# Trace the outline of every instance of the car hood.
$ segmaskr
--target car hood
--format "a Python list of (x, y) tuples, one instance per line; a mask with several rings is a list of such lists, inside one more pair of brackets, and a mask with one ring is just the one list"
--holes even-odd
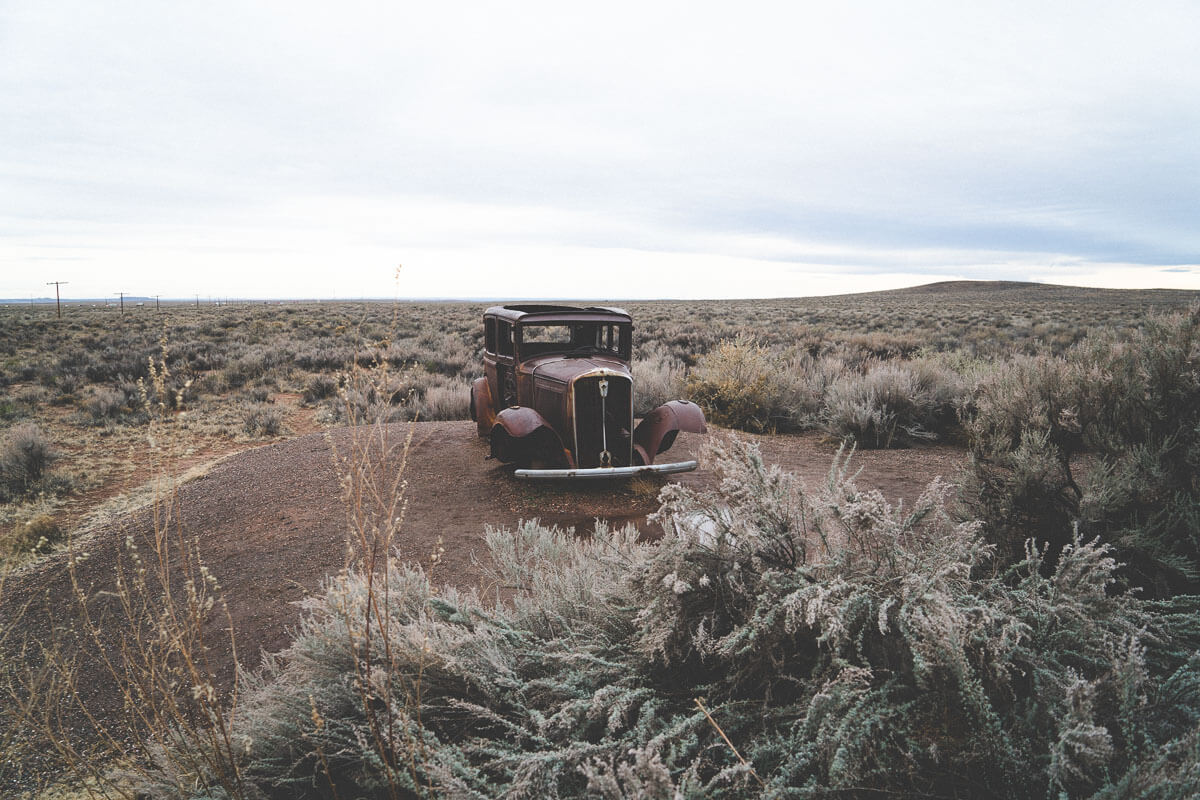
[(538, 377), (547, 378), (566, 383), (583, 374), (595, 372), (599, 370), (607, 370), (629, 376), (630, 372), (628, 365), (618, 359), (597, 355), (585, 357), (568, 357), (560, 355), (547, 355), (524, 363), (524, 368)]

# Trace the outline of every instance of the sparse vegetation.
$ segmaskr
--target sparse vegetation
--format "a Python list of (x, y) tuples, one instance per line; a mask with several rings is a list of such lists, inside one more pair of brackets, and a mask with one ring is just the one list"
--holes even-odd
[[(1063, 288), (968, 285), (802, 300), (628, 303), (636, 322), (635, 354), (639, 407), (689, 391), (723, 423), (756, 431), (822, 427), (837, 435), (855, 435), (859, 445), (904, 444), (927, 433), (942, 435), (956, 433), (939, 398), (932, 419), (927, 415), (929, 355), (957, 354), (961, 360), (943, 358), (934, 396), (955, 389), (955, 372), (970, 359), (996, 361), (1018, 356), (1061, 355), (1094, 327), (1130, 331), (1160, 309), (1182, 308), (1196, 295), (1184, 292), (1120, 292)], [(140, 399), (137, 379), (150, 380), (150, 358), (165, 361), (168, 408), (181, 410), (206, 402), (209, 418), (240, 415), (241, 392), (299, 394), (306, 404), (328, 406), (321, 417), (333, 425), (345, 418), (332, 408), (340, 377), (353, 367), (387, 363), (396, 375), (405, 374), (402, 403), (386, 399), (390, 417), (431, 419), (467, 415), (467, 402), (449, 396), (479, 374), (482, 304), (454, 303), (380, 304), (327, 303), (291, 305), (171, 305), (119, 315), (115, 309), (68, 307), (61, 323), (47, 307), (0, 308), (0, 427), (31, 419), (57, 441), (83, 442), (88, 450), (111, 449), (115, 440), (136, 439), (150, 418)], [(905, 392), (911, 375), (920, 401), (903, 412), (871, 400), (896, 388)], [(228, 428), (200, 435), (208, 440), (232, 435)], [(55, 408), (74, 409), (75, 415), (56, 414)], [(831, 398), (832, 384), (844, 378)], [(170, 348), (163, 360), (164, 336)]]
[[(655, 544), (599, 523), (589, 538), (533, 523), (487, 533), (493, 593), (455, 592), (420, 567), (394, 557), (405, 505), (402, 473), (375, 473), (370, 433), (337, 462), (350, 505), (351, 564), (309, 600), (295, 642), (227, 696), (215, 690), (206, 657), (233, 630), (193, 539), (172, 525), (170, 489), (161, 493), (163, 537), (126, 548), (119, 585), (97, 593), (77, 586), (81, 624), (68, 637), (22, 642), (22, 614), (0, 617), (0, 788), (50, 748), (102, 791), (155, 798), (847, 796), (1181, 798), (1200, 794), (1200, 564), (1200, 317), (1195, 294), (985, 287), (801, 300), (634, 304), (636, 400), (641, 411), (683, 393), (705, 406), (713, 423), (755, 431), (820, 430), (861, 447), (919, 446), (930, 438), (967, 442), (972, 471), (954, 499), (936, 483), (914, 508), (894, 508), (836, 461), (828, 485), (814, 489), (763, 465), (752, 446), (725, 443), (714, 453), (725, 479), (716, 492), (693, 492), (667, 482), (658, 518), (667, 534)], [(162, 441), (195, 453), (317, 426), (466, 418), (469, 382), (479, 370), (481, 304), (319, 305), (149, 308), (119, 317), (101, 310), (0, 309), (0, 600), (5, 600), (6, 572), (68, 539), (75, 518), (62, 501), (75, 489), (102, 492), (130, 473), (129, 452), (160, 470)], [(72, 649), (82, 642), (114, 658), (105, 665), (129, 691), (126, 713), (105, 718), (93, 752), (63, 732), (88, 711)], [(40, 651), (39, 668), (21, 673), (9, 653)]]

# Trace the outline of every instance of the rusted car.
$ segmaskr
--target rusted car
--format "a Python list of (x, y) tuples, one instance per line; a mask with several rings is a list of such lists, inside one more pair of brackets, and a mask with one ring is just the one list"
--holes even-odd
[(524, 478), (599, 478), (627, 476), (644, 472), (673, 473), (696, 469), (695, 460), (654, 464), (656, 457), (670, 448), (679, 432), (706, 433), (706, 421), (699, 406), (682, 399), (660, 405), (635, 426), (633, 411), (633, 382), (630, 368), (633, 326), (630, 314), (619, 308), (552, 305), (505, 305), (488, 308), (483, 317), (485, 335), (484, 376), (473, 382), (470, 402), (471, 414), (481, 436), (490, 438), (491, 455), (503, 462), (516, 464), (515, 475)]

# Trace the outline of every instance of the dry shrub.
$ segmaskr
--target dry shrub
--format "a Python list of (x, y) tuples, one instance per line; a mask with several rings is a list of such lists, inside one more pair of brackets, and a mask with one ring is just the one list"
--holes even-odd
[(45, 553), (64, 540), (64, 533), (53, 517), (48, 514), (41, 514), (23, 523), (17, 523), (0, 548), (0, 551), (7, 550), (7, 555), (14, 556), (32, 553)]
[(29, 387), (11, 396), (0, 396), (0, 424), (6, 424), (33, 415), (36, 411), (39, 404), (45, 400), (45, 392), (39, 387)]
[(836, 435), (852, 437), (862, 447), (881, 447), (906, 446), (916, 441), (936, 439), (940, 434), (950, 431), (956, 424), (956, 408), (962, 403), (965, 391), (962, 380), (953, 372), (930, 361), (874, 362), (867, 365), (864, 373), (844, 374), (829, 386), (821, 413), (822, 426)]
[(24, 407), (14, 399), (7, 396), (0, 397), (0, 423), (8, 423), (20, 419), (29, 415), (30, 409)]
[(101, 425), (119, 420), (128, 409), (126, 393), (110, 387), (95, 388), (85, 403), (84, 409), (93, 424)]
[(1083, 388), (1070, 362), (1062, 357), (1040, 356), (1018, 356), (999, 365), (991, 372), (982, 376), (973, 393), (973, 412), (965, 425), (975, 452), (1002, 453), (1017, 447), (1026, 431), (1033, 430), (1044, 432), (1054, 446), (1061, 449), (1067, 458), (1079, 452), (1083, 444), (1079, 419)]
[[(970, 511), (985, 521), (997, 542), (1011, 543), (1031, 534), (1057, 529), (1064, 514), (1079, 524), (1081, 530), (1112, 544), (1126, 566), (1125, 577), (1148, 591), (1161, 596), (1200, 588), (1200, 426), (1200, 306), (1185, 314), (1151, 318), (1140, 330), (1127, 334), (1097, 332), (1058, 357), (1015, 358), (982, 382), (975, 393), (975, 415), (968, 423), (974, 457), (974, 477), (980, 489)], [(1082, 477), (1074, 473), (1080, 454), (1089, 454), (1091, 468)]]
[(411, 395), (411, 390), (389, 376), (378, 382), (364, 382), (346, 378), (340, 381), (337, 395), (329, 399), (318, 411), (317, 418), (320, 422), (359, 425), (404, 421), (409, 418), (409, 411), (403, 406)]
[(5, 502), (44, 488), (50, 467), (60, 456), (39, 426), (33, 423), (21, 423), (10, 429), (0, 444), (0, 502)]
[(468, 419), (470, 415), (469, 409), (471, 386), (470, 382), (460, 377), (447, 379), (439, 376), (434, 378), (434, 382), (426, 387), (421, 394), (414, 394), (407, 404), (411, 414), (411, 418), (429, 421), (444, 420), (457, 420)]
[(828, 355), (816, 357), (807, 352), (774, 350), (745, 337), (721, 343), (718, 348), (701, 359), (687, 377), (686, 385), (690, 398), (701, 404), (715, 423), (751, 431), (784, 431), (819, 426), (838, 436), (852, 437), (863, 447), (907, 446), (916, 441), (932, 439), (957, 430), (957, 409), (965, 404), (966, 388), (964, 380), (951, 368), (933, 359), (882, 362), (871, 359), (854, 368), (855, 361)]
[(457, 420), (469, 418), (470, 382), (461, 376), (451, 378), (419, 368), (408, 368), (394, 373), (385, 365), (374, 370), (358, 370), (358, 374), (374, 376), (369, 380), (341, 378), (336, 397), (327, 400), (318, 413), (318, 419), (324, 422), (348, 422), (356, 425), (417, 420)]
[(847, 359), (858, 364), (866, 364), (876, 360), (893, 359), (903, 359), (911, 356), (925, 344), (921, 338), (910, 333), (904, 334), (874, 332), (867, 334), (857, 333), (849, 335), (844, 341), (844, 347), (847, 353)]
[(1080, 387), (1066, 360), (1043, 355), (1034, 357), (1019, 356), (999, 366), (981, 378), (973, 394), (972, 408), (965, 425), (972, 447), (971, 474), (964, 496), (968, 514), (984, 522), (988, 537), (1005, 555), (1014, 556), (1022, 549), (1027, 538), (1050, 544), (1056, 551), (1067, 544), (1071, 521), (1078, 518), (1078, 504), (1082, 493), (1072, 472), (1072, 461), (1084, 447), (1078, 416)]
[(240, 388), (250, 382), (262, 377), (276, 362), (268, 351), (260, 347), (252, 349), (234, 361), (228, 363), (222, 371), (225, 384), (231, 388)]
[(684, 367), (680, 362), (663, 355), (657, 355), (642, 359), (634, 359), (631, 370), (634, 380), (633, 412), (635, 417), (642, 418), (662, 404), (680, 397), (684, 389)]
[(246, 404), (242, 414), (244, 431), (249, 435), (255, 437), (272, 437), (280, 435), (284, 429), (284, 412), (271, 404), (258, 402)]
[(248, 387), (243, 393), (243, 397), (254, 403), (271, 403), (273, 402), (271, 389), (267, 386), (258, 386)]
[(710, 420), (720, 425), (756, 432), (786, 430), (795, 427), (795, 411), (793, 405), (793, 384), (788, 380), (785, 360), (782, 355), (750, 337), (740, 336), (734, 340), (721, 342), (716, 349), (701, 358), (686, 377), (687, 396), (702, 407)]
[(308, 405), (314, 405), (320, 401), (334, 397), (338, 389), (338, 382), (335, 377), (323, 374), (314, 376), (306, 383), (302, 396), (303, 402)]

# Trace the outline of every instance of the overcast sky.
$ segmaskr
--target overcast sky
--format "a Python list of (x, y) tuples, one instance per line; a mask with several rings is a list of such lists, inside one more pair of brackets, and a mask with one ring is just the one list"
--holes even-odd
[(129, 3), (0, 0), (0, 298), (53, 294), (46, 281), (65, 280), (65, 297), (113, 295), (284, 297), (726, 297), (797, 296), (880, 289), (957, 278), (1027, 280), (1092, 286), (1200, 288), (1200, 2), (682, 2), (263, 2)]

